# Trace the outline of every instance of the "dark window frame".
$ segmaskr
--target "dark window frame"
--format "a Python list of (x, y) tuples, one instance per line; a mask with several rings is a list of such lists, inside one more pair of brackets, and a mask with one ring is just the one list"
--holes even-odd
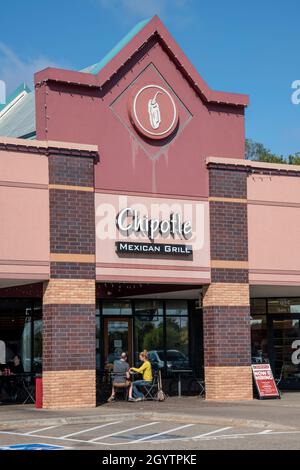
[[(30, 372), (33, 373), (34, 371), (34, 320), (43, 320), (43, 308), (42, 299), (38, 297), (0, 297), (0, 317), (1, 315), (2, 307), (4, 311), (4, 306), (1, 305), (8, 301), (13, 304), (14, 303), (23, 302), (26, 304), (30, 305), (30, 332), (31, 336), (30, 353), (31, 354), (30, 361)], [(35, 315), (35, 306), (40, 304), (41, 308), (41, 316)], [(21, 359), (23, 363), (23, 358), (21, 358)]]
[[(192, 363), (191, 356), (192, 353), (191, 348), (191, 315), (194, 310), (191, 305), (191, 302), (196, 302), (195, 300), (191, 301), (191, 300), (182, 298), (178, 299), (167, 298), (163, 299), (140, 298), (138, 299), (120, 299), (121, 302), (131, 302), (131, 315), (124, 315), (124, 318), (132, 318), (133, 324), (132, 340), (133, 342), (133, 356), (135, 360), (138, 351), (136, 349), (136, 325), (135, 320), (140, 316), (136, 312), (135, 303), (140, 302), (155, 301), (162, 302), (162, 314), (156, 316), (162, 318), (163, 318), (163, 348), (165, 356), (166, 357), (167, 330), (166, 325), (167, 318), (187, 318), (188, 342), (188, 354), (189, 366), (192, 370), (191, 363)], [(113, 315), (103, 314), (103, 303), (111, 300), (98, 298), (96, 300), (96, 311), (100, 318), (100, 370), (103, 370), (104, 366), (104, 343), (101, 339), (103, 332), (104, 322), (104, 318), (107, 317), (113, 318)], [(186, 302), (187, 313), (183, 315), (167, 315), (166, 311), (167, 309), (167, 302), (172, 301)], [(120, 300), (111, 299), (112, 302)]]

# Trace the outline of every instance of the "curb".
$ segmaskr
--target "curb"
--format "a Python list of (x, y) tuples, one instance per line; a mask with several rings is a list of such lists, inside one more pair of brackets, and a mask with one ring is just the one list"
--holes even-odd
[(33, 419), (10, 420), (5, 422), (0, 422), (0, 429), (5, 429), (14, 427), (49, 426), (75, 424), (95, 424), (108, 422), (115, 418), (127, 420), (137, 419), (156, 420), (178, 422), (188, 422), (192, 424), (205, 424), (221, 426), (224, 425), (229, 425), (239, 427), (271, 429), (277, 431), (288, 431), (298, 429), (292, 426), (288, 426), (261, 420), (244, 419), (223, 417), (218, 417), (203, 415), (196, 417), (194, 415), (184, 414), (176, 414), (152, 412), (133, 412), (129, 413), (113, 413), (109, 415), (91, 416), (45, 418)]

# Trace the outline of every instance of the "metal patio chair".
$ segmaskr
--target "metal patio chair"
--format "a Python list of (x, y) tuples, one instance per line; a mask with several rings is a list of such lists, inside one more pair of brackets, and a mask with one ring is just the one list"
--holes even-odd
[(158, 370), (153, 370), (153, 381), (146, 385), (143, 385), (144, 396), (144, 400), (155, 400), (157, 395), (158, 389)]
[(161, 371), (158, 369), (153, 371), (153, 381), (149, 385), (145, 385), (143, 386), (144, 394), (144, 400), (164, 401), (167, 397), (167, 395), (163, 392), (162, 387)]
[(278, 390), (280, 396), (282, 395), (282, 391), (280, 390), (279, 386), (283, 378), (284, 370), (284, 364), (282, 364), (282, 365), (279, 376), (274, 378), (276, 386)]

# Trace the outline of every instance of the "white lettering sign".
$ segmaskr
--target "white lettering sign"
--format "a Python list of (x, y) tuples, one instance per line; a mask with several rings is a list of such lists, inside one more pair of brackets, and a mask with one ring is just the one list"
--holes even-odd
[(292, 349), (296, 349), (296, 351), (294, 351), (292, 355), (291, 360), (294, 365), (299, 365), (300, 363), (300, 339), (293, 341), (292, 346), (291, 344)]
[(300, 80), (294, 80), (292, 84), (291, 88), (296, 90), (292, 93), (291, 98), (292, 103), (296, 105), (300, 104)]
[(130, 235), (130, 234), (139, 232), (148, 237), (152, 242), (158, 234), (165, 236), (171, 235), (174, 239), (176, 235), (182, 238), (188, 239), (192, 234), (192, 228), (190, 220), (183, 222), (181, 215), (176, 213), (170, 213), (170, 219), (165, 219), (161, 220), (157, 219), (149, 219), (147, 215), (141, 218), (138, 211), (129, 207), (128, 207), (121, 210), (118, 215), (116, 220), (117, 226), (121, 233)]
[(136, 198), (132, 201), (125, 195), (113, 197), (110, 194), (108, 198), (102, 197), (101, 202), (96, 204), (96, 234), (97, 240), (102, 240), (142, 242), (148, 239), (151, 242), (170, 241), (171, 236), (174, 241), (189, 241), (192, 245), (194, 251), (203, 249), (205, 242), (205, 209), (205, 203), (200, 201), (194, 202), (187, 201), (181, 202), (171, 200), (167, 202), (162, 199), (142, 198)]

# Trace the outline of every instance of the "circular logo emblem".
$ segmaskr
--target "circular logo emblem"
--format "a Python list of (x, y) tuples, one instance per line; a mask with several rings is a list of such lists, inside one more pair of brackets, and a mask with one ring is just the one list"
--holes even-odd
[(175, 101), (169, 92), (161, 86), (152, 84), (143, 87), (136, 92), (132, 99), (129, 111), (132, 122), (138, 131), (145, 136), (152, 139), (163, 139), (172, 134), (176, 127), (179, 119)]

